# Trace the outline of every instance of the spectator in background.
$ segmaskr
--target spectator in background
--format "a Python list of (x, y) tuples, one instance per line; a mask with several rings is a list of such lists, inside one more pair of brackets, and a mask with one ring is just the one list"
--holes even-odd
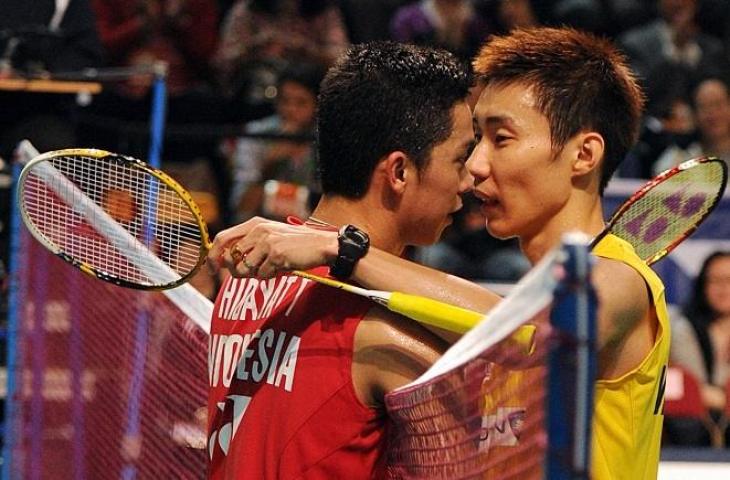
[(714, 70), (719, 66), (727, 65), (725, 54), (721, 41), (702, 32), (696, 22), (697, 0), (657, 0), (659, 18), (645, 25), (630, 30), (619, 36), (617, 42), (629, 57), (633, 71), (644, 81), (657, 66), (665, 62), (671, 62), (682, 66), (692, 73)]
[[(109, 65), (129, 67), (150, 65), (160, 59), (168, 64), (167, 88), (172, 99), (203, 86), (209, 78), (209, 61), (215, 49), (217, 38), (218, 6), (215, 0), (93, 0), (101, 37), (109, 55)], [(122, 93), (133, 100), (146, 96), (152, 81), (150, 75), (140, 75), (123, 84)]]
[(696, 88), (692, 98), (700, 136), (700, 143), (703, 154), (717, 156), (730, 161), (730, 88), (727, 81), (718, 77), (704, 79)]
[[(209, 61), (215, 50), (218, 32), (218, 7), (215, 0), (93, 0), (101, 36), (109, 55), (109, 65), (126, 67), (148, 65), (163, 59), (168, 65), (167, 88), (171, 97), (177, 97), (205, 85), (209, 77)], [(151, 82), (150, 75), (140, 75), (123, 84), (123, 94), (134, 99), (142, 98), (148, 93)]]
[(253, 108), (271, 103), (274, 97), (277, 77), (289, 61), (312, 61), (328, 66), (345, 50), (349, 43), (341, 12), (338, 6), (330, 0), (238, 0), (231, 8), (223, 22), (219, 45), (215, 58), (218, 80), (226, 96), (242, 100), (244, 104)]
[[(317, 63), (292, 63), (279, 77), (276, 100), (276, 113), (260, 120), (249, 122), (246, 126), (246, 132), (254, 137), (242, 137), (236, 141), (232, 156), (233, 185), (230, 203), (236, 221), (246, 220), (255, 214), (277, 218), (303, 213), (295, 210), (277, 214), (263, 209), (265, 200), (264, 183), (268, 180), (275, 180), (288, 184), (305, 187), (311, 192), (319, 192), (315, 179), (315, 163), (312, 141), (314, 136), (315, 116), (319, 86), (325, 70)], [(261, 139), (254, 136), (263, 134), (295, 136), (299, 139)], [(274, 196), (283, 192), (269, 191)], [(308, 200), (305, 196), (303, 200), (306, 207)]]
[(469, 61), (476, 54), (479, 47), (485, 40), (492, 30), (487, 21), (473, 5), (470, 0), (422, 0), (402, 7), (396, 11), (390, 26), (391, 38), (396, 41), (437, 47), (446, 49)]
[(716, 156), (730, 162), (730, 89), (726, 81), (718, 77), (710, 77), (701, 81), (694, 90), (691, 98), (697, 130), (697, 139), (685, 146), (678, 144), (673, 145), (660, 155), (654, 165), (653, 172), (655, 174), (672, 167), (688, 159), (703, 155)]
[[(159, 60), (168, 64), (166, 83), (168, 98), (168, 124), (191, 122), (213, 122), (220, 118), (220, 108), (208, 81), (210, 76), (209, 61), (214, 51), (217, 38), (217, 0), (92, 0), (97, 16), (100, 35), (108, 53), (107, 67), (140, 67), (141, 72), (107, 87), (91, 106), (93, 114), (109, 119), (110, 124), (118, 123), (111, 129), (102, 121), (90, 122), (85, 132), (86, 142), (141, 158), (147, 158), (149, 141), (146, 125), (149, 119), (151, 88), (153, 81), (151, 66)], [(194, 144), (186, 138), (185, 145), (176, 145), (166, 141), (163, 150), (166, 155), (186, 161), (216, 147), (198, 141)]]
[(682, 161), (681, 156), (688, 155), (685, 151), (696, 139), (696, 125), (690, 99), (690, 87), (691, 79), (686, 69), (672, 62), (664, 62), (656, 67), (645, 81), (645, 89), (648, 100), (639, 140), (620, 169), (619, 174), (624, 177), (648, 179), (668, 166), (667, 158), (678, 159), (673, 165)]
[[(717, 417), (724, 408), (728, 400), (725, 395), (725, 386), (730, 379), (730, 251), (716, 251), (706, 258), (695, 282), (691, 296), (683, 310), (684, 318), (680, 315), (674, 317), (673, 322), (670, 361), (688, 370), (701, 383), (701, 396), (706, 407)], [(710, 445), (710, 438), (700, 421), (688, 419), (666, 418), (665, 425), (668, 443), (682, 445)], [(726, 436), (730, 436), (730, 432), (726, 432)]]

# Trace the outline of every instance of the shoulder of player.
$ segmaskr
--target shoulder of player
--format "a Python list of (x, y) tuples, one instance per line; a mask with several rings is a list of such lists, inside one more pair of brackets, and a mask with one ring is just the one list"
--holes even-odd
[(616, 301), (624, 304), (629, 303), (633, 303), (629, 300), (635, 300), (639, 303), (642, 303), (642, 299), (648, 299), (646, 282), (642, 275), (635, 269), (629, 265), (619, 260), (606, 258), (599, 258), (593, 269), (592, 280), (601, 300), (611, 302)]
[(381, 306), (376, 306), (370, 309), (358, 326), (357, 335), (360, 339), (362, 344), (367, 345), (396, 349), (401, 353), (408, 352), (415, 356), (421, 357), (431, 362), (435, 360), (448, 348), (448, 344), (414, 320), (402, 316), (392, 312)]
[(599, 321), (610, 322), (613, 326), (612, 331), (625, 333), (645, 317), (650, 306), (650, 293), (645, 280), (637, 270), (619, 260), (600, 258), (593, 269), (592, 279), (599, 301)]
[(417, 378), (438, 359), (447, 347), (446, 343), (414, 321), (402, 317), (379, 306), (371, 309), (359, 324), (355, 336), (353, 348), (353, 385), (358, 396), (364, 404), (375, 407), (382, 405), (385, 394)]

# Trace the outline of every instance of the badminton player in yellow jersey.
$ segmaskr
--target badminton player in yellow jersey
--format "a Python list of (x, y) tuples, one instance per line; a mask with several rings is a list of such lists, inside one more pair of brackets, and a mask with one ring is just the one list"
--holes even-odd
[[(473, 66), (484, 88), (473, 111), (476, 145), (466, 165), (474, 180), (473, 191), (481, 201), (489, 232), (498, 238), (518, 237), (524, 254), (534, 264), (559, 243), (564, 232), (579, 230), (595, 236), (605, 227), (601, 197), (606, 184), (637, 137), (643, 102), (642, 94), (621, 55), (609, 42), (575, 30), (542, 28), (516, 31), (506, 36), (492, 38), (477, 55)], [(631, 246), (613, 236), (607, 236), (593, 251), (599, 258), (592, 277), (599, 297), (599, 378), (596, 389), (592, 455), (592, 478), (637, 480), (656, 478), (661, 434), (664, 378), (669, 348), (669, 333), (663, 287), (657, 276), (637, 258)], [(339, 255), (338, 235), (255, 219), (218, 234), (210, 258), (216, 262), (221, 259), (234, 275), (267, 277), (282, 269), (305, 268), (331, 262)], [(407, 261), (371, 248), (357, 263), (350, 279), (367, 287), (423, 295), (487, 313), (498, 299), (476, 284)], [(228, 250), (234, 246), (248, 253), (245, 262), (233, 263)]]

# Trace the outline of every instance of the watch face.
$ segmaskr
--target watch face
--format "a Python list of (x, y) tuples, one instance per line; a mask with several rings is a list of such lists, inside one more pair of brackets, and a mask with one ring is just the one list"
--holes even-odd
[(352, 225), (347, 225), (341, 230), (340, 234), (341, 238), (345, 239), (363, 247), (369, 246), (369, 236), (363, 231), (356, 227)]
[(357, 260), (366, 254), (369, 247), (369, 238), (367, 234), (358, 228), (351, 225), (348, 225), (340, 231), (338, 242), (339, 246), (338, 256), (347, 258), (355, 261)]
[(340, 279), (347, 279), (351, 275), (357, 261), (365, 255), (369, 248), (369, 236), (363, 231), (352, 225), (346, 225), (340, 229), (338, 237), (338, 254), (330, 269), (330, 274)]
[(352, 232), (352, 238), (356, 240), (355, 241), (364, 246), (370, 245), (369, 244), (369, 237), (363, 232), (359, 230), (355, 230), (357, 231)]

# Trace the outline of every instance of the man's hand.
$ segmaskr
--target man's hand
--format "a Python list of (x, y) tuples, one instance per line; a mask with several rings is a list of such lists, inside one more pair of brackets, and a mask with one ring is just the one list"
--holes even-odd
[(282, 271), (303, 270), (327, 264), (336, 257), (338, 249), (337, 232), (315, 229), (304, 226), (292, 225), (256, 217), (221, 232), (215, 238), (208, 256), (208, 263), (212, 269), (227, 268), (234, 277), (249, 277), (270, 278)]

